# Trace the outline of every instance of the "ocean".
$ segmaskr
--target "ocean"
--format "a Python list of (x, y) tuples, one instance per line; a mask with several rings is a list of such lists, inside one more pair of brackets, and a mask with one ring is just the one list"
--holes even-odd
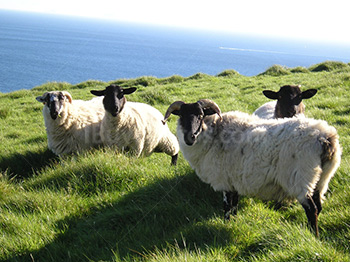
[(349, 45), (324, 44), (310, 41), (280, 39), (209, 31), (145, 25), (102, 20), (53, 15), (0, 10), (0, 92), (4, 93), (22, 89), (29, 89), (47, 82), (66, 82), (75, 84), (89, 80), (109, 81), (147, 76), (153, 76), (161, 78), (173, 75), (190, 76), (200, 72), (215, 75), (227, 69), (233, 69), (246, 76), (253, 76), (263, 72), (272, 65), (277, 64), (289, 67), (303, 66), (307, 67), (328, 60), (350, 62), (350, 50)]

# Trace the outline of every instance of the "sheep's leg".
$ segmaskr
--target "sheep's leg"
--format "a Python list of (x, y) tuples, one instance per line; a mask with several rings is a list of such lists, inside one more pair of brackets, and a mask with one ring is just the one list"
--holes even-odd
[(177, 165), (178, 154), (177, 154), (173, 156), (172, 155), (171, 164), (172, 165), (174, 166)]
[[(138, 157), (140, 157), (144, 149), (144, 146), (145, 142), (143, 138), (142, 140), (138, 141), (137, 140), (134, 142), (136, 146), (135, 147), (135, 155)], [(145, 151), (144, 153), (146, 153)]]
[(239, 196), (237, 192), (236, 191), (230, 192), (223, 191), (224, 209), (224, 219), (228, 221), (229, 219), (230, 221), (230, 214), (236, 215), (238, 206)]
[(178, 149), (176, 145), (178, 144), (177, 138), (174, 135), (170, 133), (170, 135), (164, 137), (160, 140), (158, 145), (155, 149), (155, 152), (163, 152), (171, 156), (172, 157), (171, 164), (175, 166), (177, 164), (178, 154), (177, 155)]
[(306, 215), (308, 219), (308, 223), (311, 228), (314, 232), (317, 238), (319, 234), (317, 222), (318, 218), (318, 209), (313, 199), (310, 195), (307, 195), (306, 198), (306, 202), (302, 203), (302, 205), (305, 211)]
[(312, 197), (313, 200), (317, 208), (317, 216), (319, 215), (322, 210), (322, 206), (321, 201), (320, 193), (317, 189), (317, 191), (315, 191)]

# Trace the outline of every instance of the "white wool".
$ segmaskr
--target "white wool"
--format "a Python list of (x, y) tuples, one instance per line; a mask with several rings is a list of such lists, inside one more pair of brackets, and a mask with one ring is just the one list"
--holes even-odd
[(261, 118), (266, 119), (271, 119), (275, 117), (274, 115), (275, 113), (275, 109), (277, 102), (276, 100), (265, 103), (256, 110), (254, 111), (253, 115), (255, 115)]
[(94, 98), (90, 101), (72, 100), (72, 103), (65, 101), (59, 117), (54, 121), (50, 116), (50, 112), (48, 107), (44, 105), (43, 112), (48, 141), (48, 148), (58, 155), (81, 151), (84, 150), (101, 145), (102, 143), (100, 136), (100, 127), (101, 121), (104, 115), (104, 109), (102, 103), (102, 98)]
[[(328, 183), (340, 164), (341, 151), (336, 130), (324, 121), (304, 118), (290, 118), (266, 120), (240, 112), (229, 112), (222, 115), (222, 120), (216, 115), (204, 117), (203, 129), (192, 146), (186, 145), (181, 125), (178, 122), (177, 133), (181, 151), (201, 180), (209, 184), (217, 191), (237, 191), (239, 195), (257, 197), (264, 200), (278, 200), (297, 198), (301, 204), (306, 200), (306, 194), (312, 194), (317, 188), (320, 192), (322, 198), (328, 187)], [(323, 142), (330, 140), (335, 150), (331, 159), (322, 164)]]
[(163, 125), (162, 121), (163, 117), (159, 111), (153, 107), (143, 103), (130, 102), (126, 102), (122, 111), (114, 118), (110, 113), (106, 112), (105, 116), (102, 122), (101, 131), (101, 137), (104, 144), (111, 146), (115, 146), (121, 150), (129, 150), (138, 156), (143, 155), (147, 156), (155, 151), (164, 152), (169, 155), (173, 156), (179, 153), (179, 145), (176, 136), (170, 131), (167, 125)]

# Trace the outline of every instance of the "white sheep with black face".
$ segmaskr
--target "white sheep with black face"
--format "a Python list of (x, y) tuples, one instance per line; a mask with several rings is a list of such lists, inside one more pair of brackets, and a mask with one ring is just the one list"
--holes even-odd
[(255, 197), (265, 200), (297, 199), (304, 208), (310, 225), (318, 236), (317, 220), (322, 208), (321, 203), (330, 181), (340, 164), (341, 156), (341, 150), (336, 129), (328, 125), (325, 121), (303, 118), (264, 119), (241, 112), (229, 112), (221, 114), (219, 107), (212, 101), (204, 99), (194, 103), (188, 104), (181, 101), (174, 102), (168, 109), (164, 118), (164, 122), (172, 113), (179, 116), (177, 131), (181, 152), (202, 181), (211, 185), (215, 191), (224, 191), (224, 203), (225, 219), (229, 219), (231, 212), (237, 213), (239, 195)]
[(305, 91), (301, 92), (300, 88), (301, 86), (290, 85), (286, 85), (281, 87), (279, 91), (275, 92), (270, 90), (264, 90), (263, 93), (267, 98), (275, 100), (275, 101), (268, 102), (263, 105), (256, 110), (253, 114), (265, 119), (279, 118), (292, 117), (296, 116), (299, 117), (304, 117), (305, 107), (302, 101), (304, 99), (308, 99), (312, 97), (317, 93), (317, 89), (309, 89)]
[(143, 103), (127, 102), (125, 96), (136, 91), (136, 88), (123, 88), (117, 85), (113, 84), (102, 90), (92, 90), (91, 93), (97, 96), (103, 96), (103, 103), (105, 110), (105, 115), (102, 121), (101, 130), (101, 138), (104, 144), (110, 146), (115, 146), (122, 151), (126, 150), (138, 156), (142, 155), (147, 156), (154, 152), (164, 152), (172, 157), (171, 164), (176, 165), (179, 148), (179, 145), (175, 135), (171, 133), (167, 125), (162, 124), (163, 115), (158, 110), (151, 106)]
[(45, 93), (41, 96), (36, 97), (36, 100), (44, 104), (43, 113), (48, 141), (48, 148), (58, 155), (77, 152), (102, 145), (102, 142), (100, 136), (100, 127), (101, 121), (104, 115), (104, 111), (101, 98), (95, 98), (89, 101), (73, 100), (71, 94), (66, 91), (52, 91)]

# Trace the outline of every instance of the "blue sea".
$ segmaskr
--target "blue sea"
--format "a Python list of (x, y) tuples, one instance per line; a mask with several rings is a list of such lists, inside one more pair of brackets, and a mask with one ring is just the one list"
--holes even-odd
[(135, 24), (112, 21), (12, 11), (0, 10), (0, 92), (9, 92), (21, 89), (29, 89), (42, 84), (53, 81), (75, 84), (92, 79), (106, 81), (144, 76), (167, 77), (173, 75), (190, 76), (199, 72), (208, 74), (215, 75), (227, 69), (234, 69), (243, 75), (252, 76), (261, 73), (274, 64), (278, 64), (290, 67), (303, 66), (305, 67), (328, 60), (350, 62), (350, 45), (325, 44), (309, 41), (281, 39), (207, 31)]

